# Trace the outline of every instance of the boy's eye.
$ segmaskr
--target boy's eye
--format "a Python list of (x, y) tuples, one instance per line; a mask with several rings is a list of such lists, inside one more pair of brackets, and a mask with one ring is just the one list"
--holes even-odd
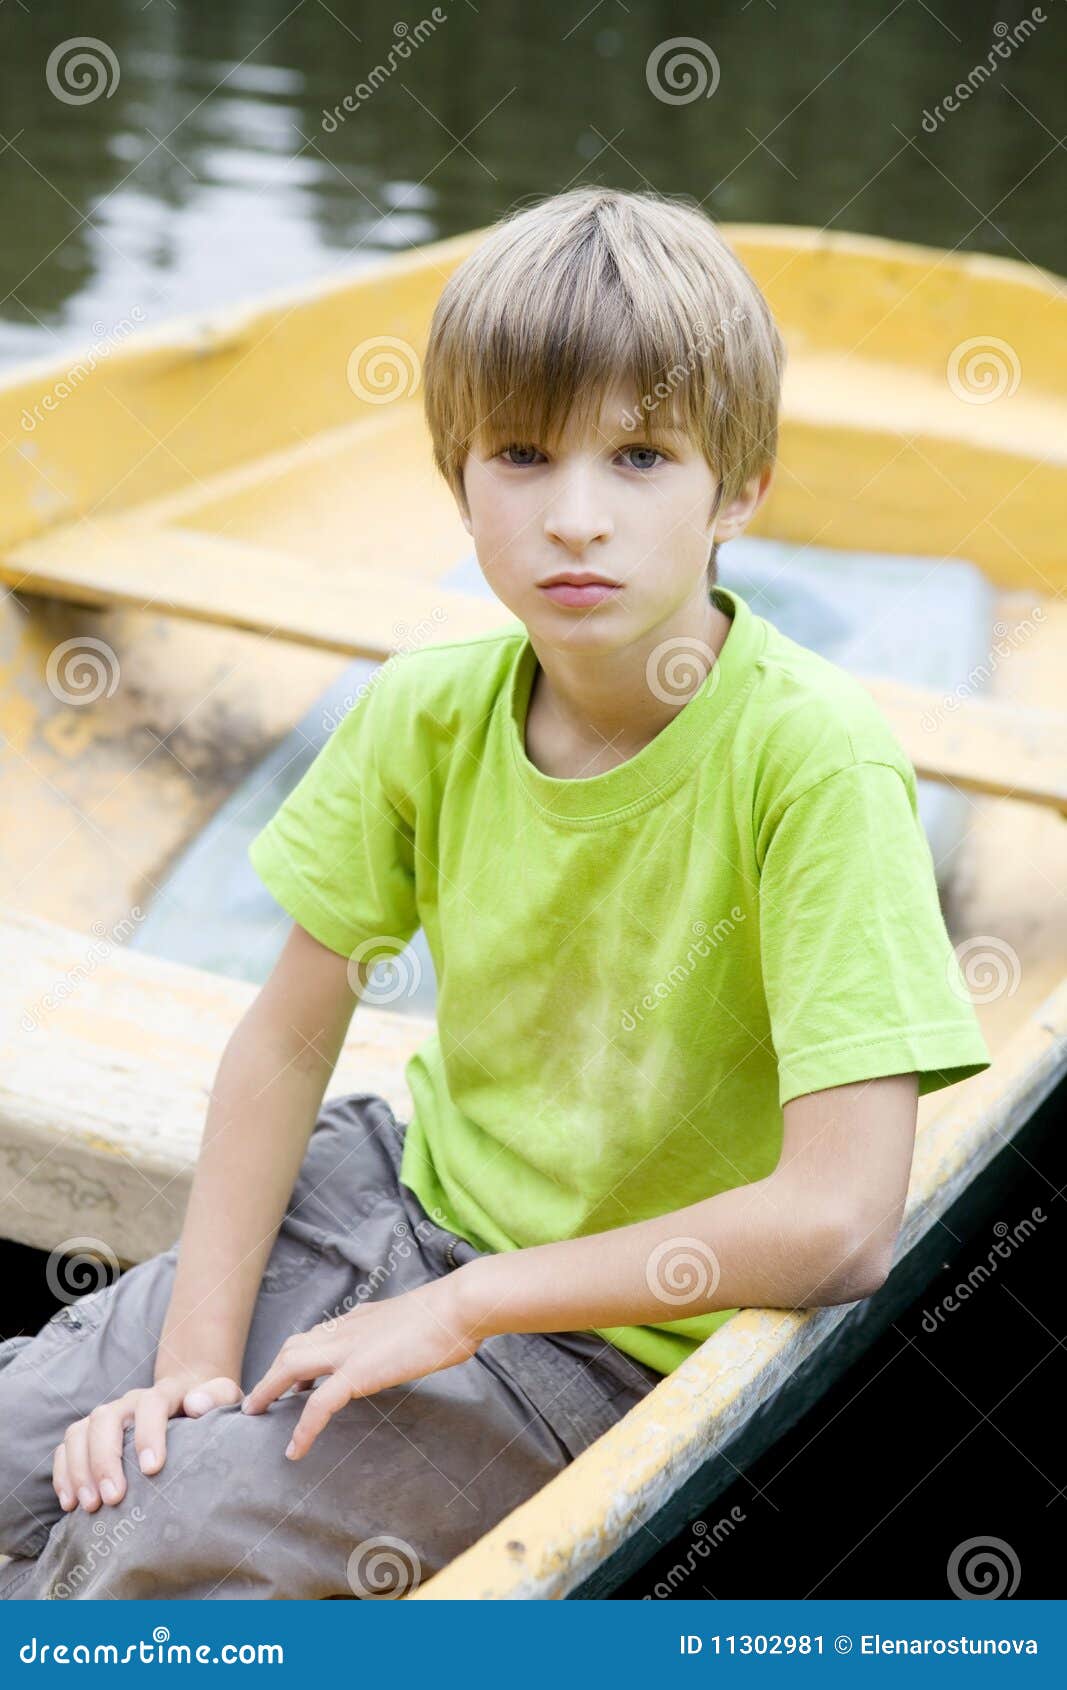
[[(625, 448), (626, 453), (636, 453), (642, 455), (647, 460), (665, 460), (665, 455), (652, 447), (638, 446)], [(641, 463), (633, 463), (632, 467), (643, 470), (655, 468), (657, 463), (648, 461)]]
[[(623, 455), (637, 454), (643, 461), (630, 460), (632, 468), (644, 471), (655, 468), (659, 460), (666, 461), (665, 454), (654, 448), (647, 446), (631, 446), (622, 449)], [(530, 455), (540, 455), (537, 448), (529, 445), (513, 444), (502, 449), (500, 456), (517, 467), (528, 467), (533, 460)]]

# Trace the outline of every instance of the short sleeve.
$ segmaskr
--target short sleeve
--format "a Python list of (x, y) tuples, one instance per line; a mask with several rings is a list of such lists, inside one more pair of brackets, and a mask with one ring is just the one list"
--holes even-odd
[(293, 790), (248, 847), (248, 859), (269, 892), (296, 922), (327, 947), (347, 957), (370, 940), (382, 941), (361, 953), (367, 961), (402, 950), (419, 925), (415, 893), (414, 809), (406, 794), (412, 787), (405, 735), (394, 730), (397, 701), (393, 698), (395, 678), (388, 663), (373, 673), (364, 691), (333, 732)]
[(759, 896), (761, 961), (782, 1105), (796, 1096), (846, 1083), (917, 1071), (921, 1096), (988, 1069), (990, 1058), (941, 913), (932, 858), (911, 788), (898, 769), (887, 763), (860, 760), (825, 777), (787, 804), (775, 825), (762, 861)]

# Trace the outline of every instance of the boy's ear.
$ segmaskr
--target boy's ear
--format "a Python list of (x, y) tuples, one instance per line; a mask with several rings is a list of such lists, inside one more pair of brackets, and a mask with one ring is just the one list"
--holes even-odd
[(759, 477), (753, 477), (733, 500), (720, 509), (715, 523), (714, 538), (716, 542), (722, 542), (735, 537), (744, 530), (768, 494), (773, 476), (773, 466), (768, 466)]
[(465, 492), (464, 478), (464, 472), (461, 468), (458, 488), (453, 489), (456, 505), (462, 522), (469, 535), (473, 535), (472, 523)]

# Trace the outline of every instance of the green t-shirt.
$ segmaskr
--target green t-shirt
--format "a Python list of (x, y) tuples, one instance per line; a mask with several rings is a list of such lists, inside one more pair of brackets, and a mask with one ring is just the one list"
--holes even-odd
[[(405, 1068), (413, 1105), (400, 1174), (428, 1210), (482, 1251), (510, 1250), (602, 1231), (673, 1211), (772, 1173), (782, 1152), (783, 1104), (800, 1093), (917, 1070), (923, 1095), (986, 1069), (990, 1060), (941, 915), (929, 845), (917, 814), (914, 771), (863, 686), (846, 672), (781, 634), (735, 593), (716, 587), (715, 601), (734, 623), (703, 685), (661, 732), (628, 762), (587, 779), (551, 778), (526, 757), (523, 725), (538, 661), (523, 625), (398, 655), (382, 666), (249, 850), (251, 863), (281, 906), (321, 943), (343, 955), (397, 954), (422, 924), (438, 978), (437, 1027)], [(671, 1371), (736, 1309), (601, 1332), (608, 1341), (664, 1374)]]

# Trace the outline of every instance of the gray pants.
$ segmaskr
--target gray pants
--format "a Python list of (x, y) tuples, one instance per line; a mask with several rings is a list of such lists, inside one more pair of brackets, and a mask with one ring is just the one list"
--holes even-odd
[[(468, 1361), (345, 1405), (298, 1463), (282, 1454), (307, 1399), (306, 1392), (286, 1394), (254, 1417), (232, 1404), (168, 1422), (166, 1465), (155, 1475), (140, 1474), (129, 1426), (122, 1441), (127, 1492), (119, 1503), (63, 1514), (51, 1483), (53, 1451), (70, 1423), (131, 1388), (150, 1384), (177, 1260), (177, 1246), (128, 1270), (116, 1282), (61, 1309), (37, 1334), (0, 1344), (0, 1551), (16, 1558), (0, 1569), (0, 1598), (374, 1598), (398, 1595), (426, 1580), (542, 1486), (643, 1397), (661, 1377), (588, 1332), (493, 1335)], [(329, 1100), (320, 1114), (256, 1300), (240, 1382), (246, 1391), (264, 1374), (285, 1339), (333, 1314), (412, 1289), (479, 1255), (471, 1245), (434, 1224), (412, 1191), (398, 1181), (403, 1129), (382, 1097), (359, 1093)]]

